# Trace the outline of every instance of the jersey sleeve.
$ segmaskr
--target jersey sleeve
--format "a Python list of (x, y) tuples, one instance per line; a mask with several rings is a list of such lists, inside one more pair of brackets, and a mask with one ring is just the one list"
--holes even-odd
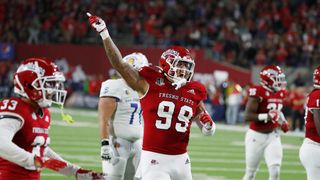
[(249, 91), (249, 97), (252, 97), (261, 99), (263, 97), (262, 95), (262, 91), (261, 87), (257, 86), (252, 86), (251, 88), (250, 86), (248, 93)]
[(197, 91), (198, 96), (199, 94), (200, 100), (206, 100), (207, 98), (207, 91), (204, 85), (199, 82), (195, 81), (194, 82), (193, 86), (195, 86), (198, 92)]
[(307, 107), (310, 109), (320, 109), (320, 90), (315, 90), (317, 91), (312, 91), (309, 96), (307, 104)]
[(159, 73), (161, 73), (160, 69), (156, 67), (152, 66), (145, 66), (139, 69), (139, 75), (145, 79), (149, 84), (153, 82), (152, 81), (156, 78), (154, 77), (158, 77)]
[(34, 156), (33, 154), (26, 151), (18, 146), (12, 142), (12, 140), (17, 131), (20, 129), (21, 125), (19, 122), (9, 118), (4, 118), (0, 120), (0, 156), (5, 159), (19, 165), (23, 167), (29, 167), (34, 165), (34, 159), (33, 161)]
[(101, 86), (100, 92), (100, 96), (98, 97), (114, 97), (118, 99), (121, 99), (121, 90), (119, 86), (120, 86), (120, 82), (116, 80), (108, 80), (104, 82), (103, 82)]
[(12, 121), (17, 121), (21, 124), (20, 128), (23, 126), (24, 122), (24, 118), (23, 118), (26, 113), (28, 113), (27, 110), (28, 108), (25, 107), (25, 102), (17, 98), (10, 98), (8, 99), (4, 99), (0, 101), (0, 107), (2, 107), (0, 110), (0, 120), (3, 119), (8, 119)]

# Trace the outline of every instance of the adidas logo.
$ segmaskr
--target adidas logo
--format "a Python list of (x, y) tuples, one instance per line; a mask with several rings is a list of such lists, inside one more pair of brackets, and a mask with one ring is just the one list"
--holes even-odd
[(194, 89), (190, 89), (192, 90), (188, 90), (187, 92), (192, 94), (195, 95), (195, 93)]
[(185, 162), (185, 164), (189, 164), (190, 162), (191, 161), (187, 158)]

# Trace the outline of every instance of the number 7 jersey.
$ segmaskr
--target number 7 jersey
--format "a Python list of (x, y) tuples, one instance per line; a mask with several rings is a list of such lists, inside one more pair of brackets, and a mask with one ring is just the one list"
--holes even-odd
[(112, 117), (110, 124), (111, 129), (110, 130), (111, 135), (116, 137), (120, 137), (129, 141), (134, 141), (142, 138), (142, 111), (141, 106), (139, 101), (139, 97), (138, 93), (128, 86), (124, 79), (110, 79), (104, 82), (103, 81), (100, 92), (100, 97), (112, 97), (116, 99), (117, 103), (117, 107)]
[(139, 70), (139, 74), (149, 83), (149, 88), (147, 92), (140, 100), (143, 111), (144, 125), (143, 150), (170, 155), (177, 155), (187, 152), (187, 146), (189, 141), (190, 127), (195, 115), (198, 104), (207, 97), (205, 87), (201, 84), (195, 81), (188, 82), (188, 83), (177, 90), (172, 86), (170, 81), (163, 75), (159, 69), (146, 66)]

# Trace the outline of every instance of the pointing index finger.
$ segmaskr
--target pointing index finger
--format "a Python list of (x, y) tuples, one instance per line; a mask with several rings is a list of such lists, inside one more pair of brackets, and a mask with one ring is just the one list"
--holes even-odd
[(88, 12), (85, 14), (89, 17), (93, 16), (91, 14), (91, 13)]

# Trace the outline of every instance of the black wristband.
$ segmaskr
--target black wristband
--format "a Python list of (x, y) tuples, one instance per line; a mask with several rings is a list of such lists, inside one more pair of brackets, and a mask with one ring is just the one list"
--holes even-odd
[(104, 139), (104, 140), (101, 141), (101, 146), (109, 145), (109, 140)]

